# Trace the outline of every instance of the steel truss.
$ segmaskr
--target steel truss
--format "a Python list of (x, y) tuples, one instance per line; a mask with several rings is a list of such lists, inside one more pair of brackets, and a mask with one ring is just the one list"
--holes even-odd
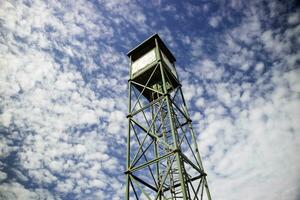
[[(176, 200), (180, 199), (189, 200), (201, 200), (206, 199), (211, 200), (206, 178), (206, 174), (203, 168), (192, 125), (192, 121), (189, 116), (180, 83), (175, 89), (174, 87), (168, 88), (168, 82), (170, 82), (171, 76), (165, 63), (161, 59), (152, 67), (152, 71), (146, 82), (142, 83), (132, 80), (128, 80), (129, 90), (129, 104), (128, 125), (127, 150), (126, 189), (126, 199), (169, 200)], [(155, 88), (149, 84), (157, 77), (162, 81)], [(152, 94), (146, 98), (145, 92)]]

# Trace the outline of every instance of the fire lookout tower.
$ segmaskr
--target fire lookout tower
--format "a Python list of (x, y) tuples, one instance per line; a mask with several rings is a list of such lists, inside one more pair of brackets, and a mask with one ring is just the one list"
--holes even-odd
[(158, 35), (159, 34), (155, 34), (136, 47), (127, 54), (130, 59), (130, 77), (128, 82), (129, 98), (128, 121), (127, 152), (126, 181), (126, 200), (134, 199), (161, 200), (198, 200), (211, 199), (205, 173), (203, 168), (194, 133), (192, 127), (192, 121), (189, 116), (177, 72), (175, 66), (176, 59)]

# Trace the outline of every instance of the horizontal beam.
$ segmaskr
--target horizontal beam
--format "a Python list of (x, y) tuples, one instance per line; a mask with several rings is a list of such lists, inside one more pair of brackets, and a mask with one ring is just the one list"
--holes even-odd
[(125, 173), (125, 174), (134, 172), (135, 171), (139, 170), (148, 166), (152, 164), (160, 161), (161, 160), (173, 155), (176, 151), (171, 151), (173, 152), (170, 152), (164, 155), (149, 161), (138, 166), (127, 170)]
[(136, 176), (132, 174), (131, 173), (131, 177), (138, 181), (149, 188), (155, 191), (156, 192), (158, 192), (157, 188), (156, 188), (143, 180)]
[(131, 81), (131, 83), (132, 83), (139, 86), (143, 87), (152, 91), (160, 94), (163, 95), (163, 93), (152, 88), (146, 86), (142, 84), (138, 83), (134, 81)]
[[(193, 178), (187, 180), (187, 184), (188, 182), (192, 182), (199, 179), (199, 178), (203, 178), (201, 177), (206, 176), (206, 174), (202, 174), (200, 175), (199, 175)], [(180, 186), (182, 184), (179, 183), (174, 185), (171, 187), (175, 188)], [(167, 191), (170, 190), (170, 188), (166, 188), (162, 191), (165, 192)]]
[(134, 112), (129, 113), (127, 116), (128, 117), (132, 117), (142, 111), (145, 110), (154, 104), (164, 99), (164, 96), (162, 96), (158, 98), (150, 103), (146, 105), (142, 108), (141, 108), (138, 110)]

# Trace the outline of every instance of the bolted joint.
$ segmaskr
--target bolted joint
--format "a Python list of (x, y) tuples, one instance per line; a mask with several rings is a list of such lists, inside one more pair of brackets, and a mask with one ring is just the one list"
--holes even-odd
[(181, 151), (178, 147), (172, 151), (175, 153), (181, 153)]
[(167, 92), (168, 93), (164, 93), (163, 96), (165, 97), (169, 97), (170, 99), (170, 94)]
[(205, 177), (208, 175), (203, 171), (201, 172), (202, 174), (201, 175)]
[(130, 113), (125, 117), (128, 118), (132, 118), (132, 114)]
[(128, 175), (126, 174), (131, 174), (130, 168), (129, 170), (127, 170), (123, 173), (125, 174)]

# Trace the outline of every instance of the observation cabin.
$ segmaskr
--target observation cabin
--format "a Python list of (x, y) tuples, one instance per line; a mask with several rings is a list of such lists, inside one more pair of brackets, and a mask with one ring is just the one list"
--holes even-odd
[[(177, 72), (175, 66), (175, 62), (176, 60), (174, 56), (161, 39), (158, 34), (154, 34), (139, 45), (130, 51), (127, 55), (130, 59), (130, 79), (133, 83), (136, 88), (141, 92), (143, 96), (151, 102), (156, 99), (164, 93), (163, 86), (163, 76), (165, 81), (167, 91), (165, 92), (170, 92), (176, 88), (180, 85)], [(161, 68), (162, 66), (163, 74), (161, 72)]]

